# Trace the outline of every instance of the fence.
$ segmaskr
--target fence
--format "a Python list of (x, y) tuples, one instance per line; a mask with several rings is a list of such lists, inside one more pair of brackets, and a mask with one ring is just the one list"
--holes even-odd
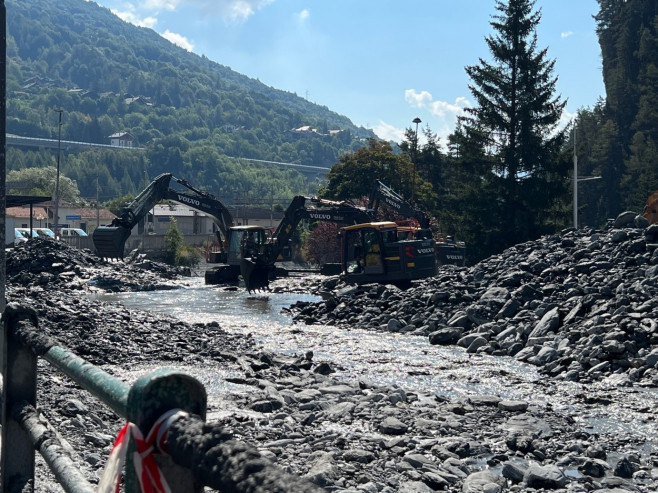
[(90, 493), (96, 490), (76, 467), (53, 429), (37, 411), (37, 360), (42, 358), (111, 408), (116, 413), (140, 430), (150, 430), (160, 418), (173, 410), (183, 411), (172, 415), (154, 446), (153, 454), (133, 463), (133, 452), (142, 450), (136, 440), (131, 440), (126, 458), (126, 473), (124, 486), (126, 493), (141, 492), (141, 486), (135, 467), (141, 462), (154, 461), (168, 483), (172, 493), (202, 492), (204, 486), (237, 493), (276, 492), (322, 492), (315, 484), (284, 472), (259, 455), (253, 446), (234, 440), (220, 428), (205, 424), (206, 390), (196, 379), (183, 373), (165, 369), (161, 369), (141, 378), (130, 386), (80, 358), (38, 330), (38, 320), (34, 310), (10, 304), (3, 313), (4, 328), (1, 342), (2, 378), (2, 429), (0, 459), (1, 491), (9, 493), (34, 490), (35, 450), (39, 451), (58, 481), (67, 493)]
[[(147, 253), (160, 252), (165, 250), (165, 235), (131, 235), (126, 242), (124, 250), (127, 254), (136, 249), (143, 253)], [(71, 246), (78, 249), (88, 249), (95, 252), (92, 235), (84, 237), (77, 236), (73, 237), (61, 237), (62, 240)], [(183, 235), (184, 244), (190, 246), (202, 246), (217, 237), (213, 235), (202, 234), (204, 235)]]

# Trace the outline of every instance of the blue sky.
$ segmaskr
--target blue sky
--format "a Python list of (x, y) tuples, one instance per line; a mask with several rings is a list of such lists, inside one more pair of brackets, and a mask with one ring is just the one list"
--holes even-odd
[[(408, 2), (388, 0), (201, 0), (95, 0), (98, 4), (111, 10), (123, 19), (137, 25), (151, 28), (174, 43), (275, 88), (289, 91), (350, 118), (355, 124), (373, 129), (379, 137), (399, 142), (406, 128), (416, 128), (412, 121), (416, 116), (422, 120), (418, 132), (427, 126), (443, 140), (453, 130), (457, 114), (473, 103), (464, 66), (478, 64), (479, 58), (490, 59), (484, 37), (492, 32), (491, 17), (495, 12), (495, 0), (413, 0)], [(593, 17), (598, 11), (597, 0), (536, 0), (535, 8), (541, 9), (542, 20), (538, 30), (538, 47), (548, 49), (548, 57), (556, 61), (554, 74), (558, 77), (557, 90), (568, 103), (563, 120), (568, 123), (579, 108), (591, 107), (605, 95), (601, 71), (601, 58)]]

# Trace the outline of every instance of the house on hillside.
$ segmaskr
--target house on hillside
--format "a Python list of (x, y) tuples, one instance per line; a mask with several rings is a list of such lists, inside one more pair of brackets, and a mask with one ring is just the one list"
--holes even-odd
[(127, 132), (119, 132), (113, 134), (109, 136), (110, 141), (110, 145), (114, 146), (125, 147), (133, 147), (133, 137)]

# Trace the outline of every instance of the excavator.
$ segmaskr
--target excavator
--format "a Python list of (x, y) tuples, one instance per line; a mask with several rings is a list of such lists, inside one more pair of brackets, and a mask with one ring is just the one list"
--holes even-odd
[[(163, 200), (169, 200), (180, 203), (205, 213), (212, 219), (217, 228), (216, 233), (218, 244), (222, 246), (222, 250), (217, 257), (219, 264), (208, 270), (205, 274), (206, 284), (217, 284), (225, 282), (237, 282), (240, 271), (240, 264), (244, 239), (249, 233), (264, 244), (266, 240), (265, 228), (258, 226), (236, 226), (228, 209), (211, 194), (197, 189), (184, 180), (176, 178), (170, 173), (163, 173), (154, 179), (133, 201), (123, 208), (119, 216), (110, 225), (97, 227), (91, 236), (98, 256), (105, 258), (123, 258), (125, 244), (131, 233), (132, 228), (140, 222), (154, 205)], [(172, 180), (186, 188), (189, 191), (179, 191), (169, 187)]]
[[(398, 222), (398, 239), (431, 238), (432, 234), (430, 227), (430, 218), (426, 213), (415, 207), (394, 191), (380, 181), (376, 181), (370, 196), (368, 207), (376, 213), (382, 203), (386, 205), (398, 215), (407, 218)], [(461, 266), (465, 266), (465, 242), (455, 241), (452, 236), (448, 236), (444, 239), (439, 239), (436, 243), (436, 253), (438, 265), (452, 264)]]
[(348, 201), (334, 201), (313, 197), (295, 196), (286, 211), (282, 219), (269, 241), (245, 247), (243, 256), (240, 266), (240, 271), (248, 291), (260, 290), (268, 287), (269, 281), (276, 276), (275, 262), (288, 245), (297, 226), (302, 220), (323, 221), (342, 224), (356, 224), (370, 222), (374, 216), (373, 212)]
[(431, 277), (437, 274), (436, 241), (432, 238), (401, 239), (399, 225), (391, 221), (382, 221), (344, 227), (340, 229), (342, 275), (347, 282), (356, 284), (373, 283), (387, 283), (405, 287), (410, 285), (411, 281)]
[[(337, 202), (315, 198), (311, 199), (298, 195), (293, 200), (269, 243), (261, 247), (254, 255), (244, 255), (241, 264), (241, 273), (246, 286), (249, 291), (267, 288), (275, 273), (274, 263), (282, 250), (286, 246), (299, 222), (303, 219), (352, 224), (341, 228), (339, 235), (341, 239), (341, 267), (343, 275), (348, 282), (361, 283), (377, 282), (399, 284), (407, 284), (412, 280), (433, 276), (436, 272), (435, 241), (431, 238), (399, 240), (397, 223), (389, 221), (379, 222), (374, 221), (375, 215), (372, 209), (360, 207), (349, 201)], [(311, 205), (306, 204), (310, 199)]]

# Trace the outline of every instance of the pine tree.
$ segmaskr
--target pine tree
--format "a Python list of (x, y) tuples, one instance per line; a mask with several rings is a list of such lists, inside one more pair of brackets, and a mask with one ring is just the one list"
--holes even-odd
[(485, 38), (493, 61), (479, 60), (479, 64), (465, 67), (471, 81), (469, 88), (477, 104), (461, 119), (466, 135), (477, 135), (483, 138), (484, 151), (491, 157), (491, 173), (486, 178), (495, 197), (489, 197), (487, 201), (495, 201), (500, 210), (501, 248), (538, 236), (550, 230), (547, 212), (566, 194), (568, 186), (567, 176), (569, 161), (558, 157), (566, 135), (556, 127), (566, 102), (554, 94), (557, 78), (552, 75), (555, 62), (547, 58), (547, 49), (538, 50), (536, 29), (541, 19), (541, 12), (534, 10), (534, 0), (510, 0), (506, 3), (497, 0), (491, 24), (496, 33)]

